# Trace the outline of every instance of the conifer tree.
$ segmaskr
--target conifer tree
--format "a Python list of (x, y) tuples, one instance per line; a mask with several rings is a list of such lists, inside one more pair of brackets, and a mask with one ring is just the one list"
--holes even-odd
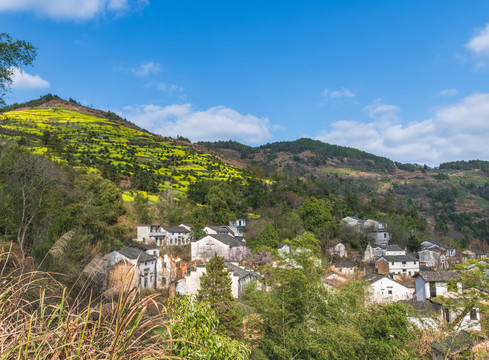
[(231, 286), (231, 279), (228, 271), (225, 267), (223, 258), (216, 254), (210, 259), (206, 269), (206, 273), (202, 275), (200, 281), (201, 287), (198, 293), (198, 300), (209, 304), (215, 311), (219, 320), (219, 330), (223, 333), (231, 337), (235, 338), (239, 337), (242, 320), (237, 311), (236, 302), (232, 295)]

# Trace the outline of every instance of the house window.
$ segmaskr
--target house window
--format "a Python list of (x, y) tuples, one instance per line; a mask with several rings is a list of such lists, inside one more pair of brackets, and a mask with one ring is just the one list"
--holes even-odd
[(402, 264), (405, 265), (406, 265), (406, 261), (403, 261)]
[(477, 315), (477, 310), (475, 309), (471, 309), (470, 312), (470, 320), (478, 320)]
[(414, 261), (414, 265), (418, 264), (416, 263), (418, 262)]
[(387, 238), (387, 233), (384, 233), (384, 238)]
[(390, 263), (393, 265), (394, 265), (394, 262)]
[(392, 290), (388, 290), (388, 294), (391, 295), (392, 295)]

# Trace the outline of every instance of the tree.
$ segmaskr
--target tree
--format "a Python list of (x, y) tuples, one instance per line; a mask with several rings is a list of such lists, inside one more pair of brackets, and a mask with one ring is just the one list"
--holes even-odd
[(7, 33), (0, 33), (0, 105), (5, 105), (5, 101), (4, 98), (10, 85), (11, 85), (13, 76), (16, 71), (21, 71), (22, 67), (31, 65), (37, 54), (37, 49), (28, 42), (21, 40), (14, 41)]
[(218, 184), (211, 186), (205, 197), (205, 202), (209, 205), (213, 219), (217, 224), (227, 224), (231, 220), (235, 219), (236, 215), (233, 213), (236, 209), (236, 197), (230, 185), (226, 183), (218, 183)]
[(219, 322), (219, 330), (223, 333), (234, 338), (238, 337), (241, 329), (241, 318), (237, 315), (236, 302), (232, 295), (231, 286), (231, 279), (229, 275), (229, 271), (224, 267), (224, 259), (217, 255), (215, 255), (210, 259), (205, 272), (200, 279), (201, 288), (198, 293), (198, 300), (209, 304), (216, 312)]
[(238, 341), (221, 334), (219, 330), (219, 321), (215, 311), (208, 304), (196, 301), (194, 296), (172, 297), (167, 308), (170, 320), (172, 320), (170, 328), (173, 339), (181, 339), (185, 341), (177, 341), (174, 343), (176, 349), (175, 355), (190, 360), (226, 360), (230, 359), (239, 360), (243, 360), (248, 359), (249, 351), (243, 344)]
[(279, 237), (277, 231), (271, 223), (267, 223), (263, 229), (259, 233), (257, 237), (254, 241), (250, 242), (250, 244), (255, 252), (265, 251), (268, 250), (277, 249), (279, 244)]
[(299, 207), (299, 214), (303, 221), (305, 229), (319, 235), (326, 223), (332, 221), (331, 210), (331, 205), (328, 201), (326, 204), (321, 200), (314, 197), (310, 197), (309, 199), (305, 200), (303, 204)]
[(15, 233), (16, 239), (20, 246), (24, 258), (30, 255), (30, 251), (34, 241), (32, 234), (32, 227), (36, 221), (46, 209), (46, 200), (59, 183), (60, 173), (53, 163), (41, 156), (32, 154), (25, 148), (16, 145), (7, 147), (0, 158), (0, 200), (3, 200), (3, 215), (0, 219), (0, 227), (5, 228), (8, 232)]

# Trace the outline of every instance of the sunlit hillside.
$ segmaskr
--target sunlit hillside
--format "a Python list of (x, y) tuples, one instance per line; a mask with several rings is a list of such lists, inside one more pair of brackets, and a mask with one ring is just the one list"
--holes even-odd
[[(207, 180), (226, 180), (232, 178), (243, 178), (241, 169), (223, 163), (217, 156), (197, 152), (191, 148), (175, 144), (130, 125), (126, 126), (117, 121), (76, 111), (63, 107), (48, 107), (41, 106), (32, 108), (20, 108), (0, 114), (0, 142), (15, 141), (28, 146), (36, 153), (41, 153), (58, 162), (67, 162), (75, 166), (82, 166), (97, 169), (110, 178), (120, 181), (122, 187), (133, 188), (150, 192), (172, 191), (177, 195), (183, 194), (190, 183), (194, 182), (197, 178)], [(126, 192), (126, 199), (130, 200), (130, 195)]]

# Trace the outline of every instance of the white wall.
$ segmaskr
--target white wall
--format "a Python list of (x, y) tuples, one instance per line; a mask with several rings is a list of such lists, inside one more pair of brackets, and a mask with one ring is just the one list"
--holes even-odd
[(140, 242), (147, 243), (150, 237), (150, 226), (138, 226), (137, 229), (137, 241)]
[(225, 257), (228, 253), (229, 249), (228, 245), (224, 244), (210, 236), (207, 236), (199, 240), (191, 243), (191, 260), (203, 259), (208, 260), (216, 253), (220, 256)]
[(388, 303), (401, 300), (408, 300), (413, 298), (414, 294), (414, 289), (409, 288), (391, 279), (385, 277), (371, 284), (372, 292), (370, 298), (370, 303)]

